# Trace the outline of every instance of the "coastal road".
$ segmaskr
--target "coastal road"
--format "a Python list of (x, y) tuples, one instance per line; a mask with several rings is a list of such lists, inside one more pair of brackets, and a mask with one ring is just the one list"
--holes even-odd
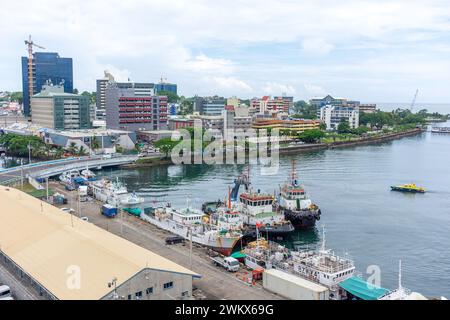
[[(171, 234), (135, 217), (125, 214), (121, 217), (112, 218), (107, 218), (100, 214), (101, 203), (94, 200), (92, 201), (81, 203), (81, 211), (80, 216), (88, 217), (89, 221), (100, 227), (162, 256), (202, 275), (202, 278), (194, 280), (193, 285), (197, 288), (196, 294), (206, 299), (234, 299), (241, 300), (245, 299), (274, 300), (281, 299), (281, 297), (264, 290), (260, 284), (254, 286), (250, 286), (237, 278), (236, 274), (228, 272), (221, 268), (214, 266), (209, 258), (207, 249), (193, 244), (192, 266), (190, 265), (189, 254), (189, 244), (165, 245), (165, 238)], [(77, 209), (76, 192), (67, 192), (60, 184), (52, 182), (51, 185), (52, 189), (66, 195), (69, 203), (63, 206)]]
[(0, 285), (6, 285), (10, 287), (12, 294), (13, 298), (17, 300), (35, 300), (39, 299), (36, 293), (32, 289), (28, 287), (23, 283), (18, 280), (12, 273), (1, 264), (0, 265)]

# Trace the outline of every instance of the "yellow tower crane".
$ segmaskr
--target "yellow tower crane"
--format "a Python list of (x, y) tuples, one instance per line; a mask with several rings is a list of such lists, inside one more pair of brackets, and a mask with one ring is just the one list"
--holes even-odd
[(45, 48), (39, 45), (34, 43), (31, 38), (31, 35), (29, 35), (29, 39), (24, 41), (28, 48), (28, 75), (29, 95), (30, 102), (33, 95), (33, 46), (34, 46), (41, 49), (45, 49)]

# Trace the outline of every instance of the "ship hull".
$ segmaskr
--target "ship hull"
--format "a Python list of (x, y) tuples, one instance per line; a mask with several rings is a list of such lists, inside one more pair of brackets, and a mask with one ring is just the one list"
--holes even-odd
[(313, 228), (318, 220), (320, 220), (321, 213), (320, 209), (312, 210), (311, 209), (307, 210), (301, 210), (297, 211), (285, 209), (283, 211), (285, 218), (291, 222), (295, 229), (304, 229)]
[[(242, 236), (234, 236), (226, 237), (228, 236), (218, 237), (215, 233), (202, 232), (198, 232), (198, 233), (194, 231), (192, 235), (192, 242), (205, 246), (213, 250), (221, 253), (228, 256), (232, 253), (233, 249), (241, 238)], [(172, 220), (164, 219), (166, 220), (161, 220), (155, 217), (142, 213), (140, 218), (158, 227), (159, 228), (180, 236), (187, 240), (191, 239), (189, 228), (183, 225)]]
[(392, 186), (391, 189), (393, 191), (405, 192), (410, 193), (425, 193), (425, 191), (423, 190), (413, 189), (409, 188), (405, 188)]

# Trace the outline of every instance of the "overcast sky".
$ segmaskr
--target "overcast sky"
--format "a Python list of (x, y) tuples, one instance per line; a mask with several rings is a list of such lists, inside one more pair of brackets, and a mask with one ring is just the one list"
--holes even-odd
[(418, 102), (450, 103), (450, 4), (448, 0), (441, 1), (379, 0), (338, 1), (200, 0), (179, 1), (163, 0), (100, 0), (78, 1), (51, 0), (29, 1), (2, 1), (0, 13), (0, 90), (21, 90), (21, 70), (20, 57), (27, 55), (23, 40), (30, 34), (35, 42), (64, 57), (72, 57), (74, 65), (74, 86), (80, 90), (95, 91), (95, 80), (103, 76), (103, 70), (108, 70), (119, 80), (130, 80), (138, 82), (156, 82), (162, 77), (178, 84), (179, 94), (188, 96), (217, 94), (227, 96), (250, 97), (286, 93), (302, 100), (328, 93), (368, 102), (411, 102), (417, 87), (419, 91)]

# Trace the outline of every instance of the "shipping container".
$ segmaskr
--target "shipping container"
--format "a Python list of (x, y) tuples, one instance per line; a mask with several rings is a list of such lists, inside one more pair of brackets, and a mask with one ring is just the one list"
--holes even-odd
[(263, 277), (263, 287), (267, 290), (275, 293), (292, 300), (329, 300), (329, 289), (319, 284), (307, 280), (295, 275), (282, 271), (274, 269), (264, 270)]
[(102, 206), (102, 214), (108, 217), (112, 217), (116, 216), (118, 211), (117, 209), (118, 208), (108, 204), (106, 204)]

